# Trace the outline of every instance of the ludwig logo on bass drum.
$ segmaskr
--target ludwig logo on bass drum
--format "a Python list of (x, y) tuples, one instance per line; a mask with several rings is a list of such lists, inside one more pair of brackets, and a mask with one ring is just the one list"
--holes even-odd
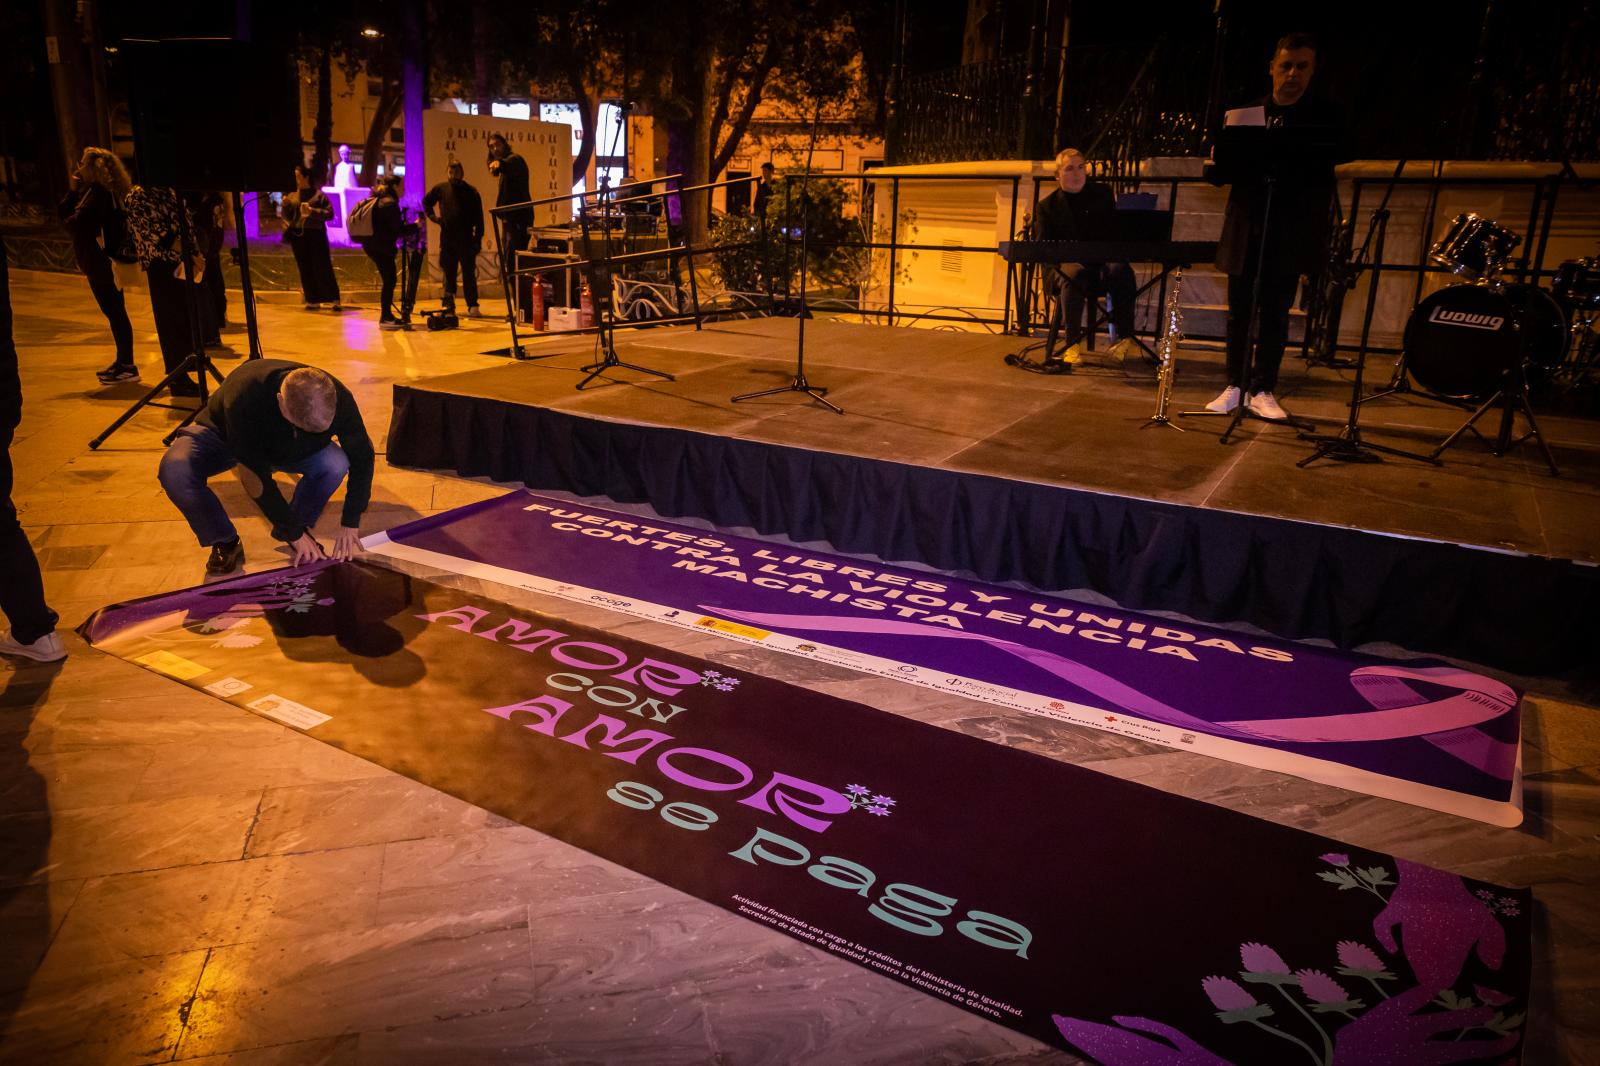
[(1429, 317), (1429, 321), (1449, 325), (1495, 331), (1501, 329), (1506, 320), (1502, 316), (1446, 310), (1442, 307), (1435, 307)]

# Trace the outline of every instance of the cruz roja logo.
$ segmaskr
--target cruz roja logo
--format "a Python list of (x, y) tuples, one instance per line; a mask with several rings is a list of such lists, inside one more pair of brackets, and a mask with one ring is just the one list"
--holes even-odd
[(1441, 324), (1494, 331), (1501, 329), (1506, 319), (1502, 316), (1447, 310), (1442, 307), (1435, 307), (1429, 316), (1429, 320)]

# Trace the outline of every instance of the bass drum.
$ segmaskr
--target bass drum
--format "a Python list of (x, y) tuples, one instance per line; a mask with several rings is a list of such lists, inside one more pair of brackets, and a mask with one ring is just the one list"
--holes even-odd
[(1464, 284), (1440, 290), (1419, 303), (1408, 320), (1403, 339), (1407, 370), (1424, 389), (1447, 397), (1485, 398), (1500, 387), (1504, 373), (1527, 355), (1530, 380), (1540, 380), (1560, 365), (1566, 348), (1567, 318), (1561, 306), (1544, 289), (1518, 284), (1509, 284), (1496, 288)]

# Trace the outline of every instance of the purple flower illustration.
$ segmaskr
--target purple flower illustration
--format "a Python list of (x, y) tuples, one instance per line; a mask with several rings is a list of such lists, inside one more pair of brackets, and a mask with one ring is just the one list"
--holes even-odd
[(1350, 865), (1350, 859), (1347, 854), (1330, 852), (1320, 856), (1321, 860), (1331, 865), (1339, 867), (1344, 867)]
[(1215, 1007), (1222, 1011), (1243, 1010), (1257, 1005), (1257, 1001), (1248, 991), (1231, 979), (1219, 976), (1210, 976), (1201, 981), (1204, 991)]
[(1342, 965), (1351, 969), (1378, 972), (1385, 970), (1385, 964), (1372, 950), (1359, 942), (1351, 941), (1341, 941), (1337, 946), (1338, 958)]
[(1290, 968), (1272, 948), (1259, 943), (1249, 942), (1241, 945), (1241, 958), (1244, 969), (1249, 974), (1287, 977), (1292, 975)]
[(846, 791), (855, 796), (860, 796), (865, 795), (872, 790), (866, 786), (858, 784), (851, 784), (846, 786)]
[(879, 816), (886, 816), (891, 812), (885, 807), (876, 805), (872, 805), (865, 808), (868, 813)]
[(871, 798), (873, 803), (887, 807), (891, 807), (895, 805), (896, 801), (891, 797), (884, 795), (875, 795)]
[(1318, 970), (1302, 969), (1295, 974), (1299, 979), (1301, 987), (1309, 999), (1322, 1004), (1347, 1002), (1350, 997), (1342, 987), (1332, 978)]
[(1494, 891), (1486, 889), (1480, 889), (1475, 892), (1476, 896), (1487, 902), (1492, 901), (1495, 897)]

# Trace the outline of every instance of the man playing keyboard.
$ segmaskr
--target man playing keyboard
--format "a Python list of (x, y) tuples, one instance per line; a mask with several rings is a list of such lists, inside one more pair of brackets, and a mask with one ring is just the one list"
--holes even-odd
[[(1101, 264), (1059, 263), (1046, 275), (1049, 292), (1054, 295), (1066, 349), (1061, 358), (1069, 365), (1079, 361), (1085, 349), (1083, 337), (1083, 312), (1085, 299), (1104, 293), (1109, 295), (1113, 338), (1111, 354), (1122, 360), (1139, 351), (1134, 335), (1135, 274), (1126, 262), (1109, 262)], [(1110, 188), (1087, 177), (1085, 156), (1075, 148), (1066, 148), (1055, 157), (1055, 175), (1058, 187), (1035, 206), (1031, 236), (1036, 240), (1102, 240), (1112, 237), (1114, 198)]]

